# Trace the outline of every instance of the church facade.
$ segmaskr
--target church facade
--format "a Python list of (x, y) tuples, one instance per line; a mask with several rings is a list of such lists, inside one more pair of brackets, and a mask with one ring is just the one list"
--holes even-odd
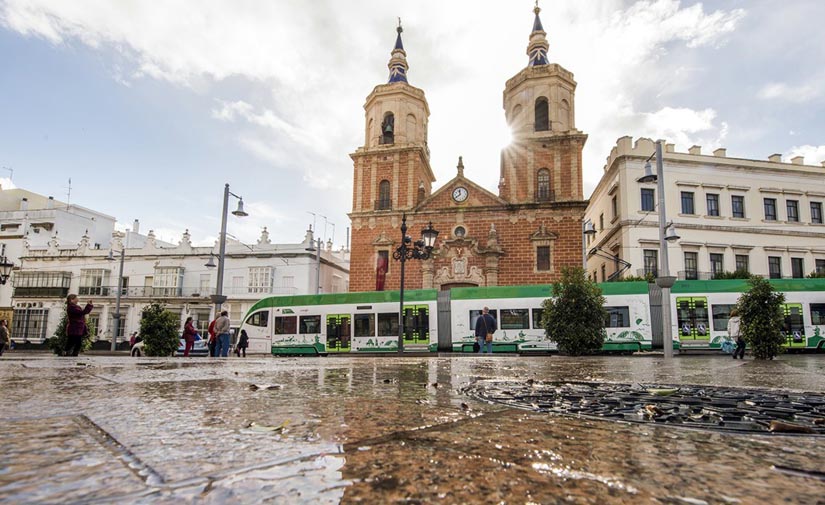
[(411, 85), (406, 78), (408, 68), (400, 27), (389, 65), (389, 82), (376, 86), (365, 102), (365, 143), (350, 155), (354, 162), (350, 291), (392, 290), (400, 287), (400, 262), (393, 260), (393, 253), (401, 243), (401, 223), (406, 216), (407, 232), (414, 242), (429, 223), (440, 232), (430, 259), (406, 262), (405, 289), (550, 283), (559, 278), (562, 267), (582, 265), (582, 219), (588, 202), (582, 196), (582, 149), (588, 136), (575, 127), (575, 82), (571, 72), (548, 60), (548, 44), (537, 7), (527, 50), (529, 65), (506, 82), (503, 97), (505, 119), (512, 131), (513, 141), (501, 153), (498, 193), (492, 192), (468, 179), (460, 156), (455, 177), (436, 190), (427, 141), (429, 109), (424, 91)]

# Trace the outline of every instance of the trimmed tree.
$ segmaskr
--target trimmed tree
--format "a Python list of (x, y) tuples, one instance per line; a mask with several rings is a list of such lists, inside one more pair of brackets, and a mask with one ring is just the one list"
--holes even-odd
[(140, 334), (143, 338), (145, 355), (150, 356), (172, 356), (179, 346), (179, 339), (178, 332), (180, 323), (177, 315), (165, 309), (165, 305), (159, 302), (153, 302), (143, 308), (140, 326)]
[(753, 355), (757, 359), (772, 359), (783, 351), (782, 346), (786, 339), (782, 331), (784, 320), (782, 305), (785, 301), (785, 295), (775, 290), (768, 280), (754, 276), (747, 281), (751, 288), (740, 297), (736, 305), (740, 318), (740, 329), (741, 335), (750, 347)]
[[(47, 344), (51, 351), (61, 357), (66, 348), (68, 340), (66, 329), (68, 322), (67, 312), (64, 306), (60, 321), (53, 335), (48, 339)], [(90, 349), (92, 345), (92, 336), (95, 332), (94, 325), (89, 324), (87, 333), (83, 336), (82, 340), (81, 351), (84, 352)]]
[(544, 300), (543, 305), (542, 325), (548, 338), (557, 344), (560, 352), (572, 355), (591, 354), (601, 350), (605, 336), (604, 326), (606, 315), (604, 307), (605, 300), (600, 289), (595, 282), (587, 278), (582, 268), (563, 268), (561, 280), (553, 284), (553, 298)]

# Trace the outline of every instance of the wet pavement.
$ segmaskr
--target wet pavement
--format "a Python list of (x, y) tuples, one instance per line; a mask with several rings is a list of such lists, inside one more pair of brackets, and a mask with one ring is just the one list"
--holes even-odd
[(562, 381), (595, 383), (689, 385), (771, 389), (822, 394), (825, 390), (825, 355), (783, 356), (771, 362), (735, 361), (719, 356), (680, 357), (668, 362), (656, 357), (486, 357), (368, 358), (363, 357), (210, 359), (101, 357), (57, 358), (35, 354), (9, 353), (0, 358), (3, 436), (0, 446), (0, 503), (676, 503), (825, 503), (825, 436), (727, 433), (533, 412), (481, 401), (463, 392), (487, 381)]

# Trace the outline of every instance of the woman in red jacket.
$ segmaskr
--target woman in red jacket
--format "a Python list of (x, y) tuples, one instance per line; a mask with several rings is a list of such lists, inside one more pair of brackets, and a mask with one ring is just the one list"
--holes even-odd
[(183, 356), (187, 357), (193, 348), (195, 340), (196, 330), (193, 324), (193, 319), (190, 315), (185, 322), (183, 335), (185, 342), (185, 348)]
[(66, 328), (67, 342), (65, 351), (65, 355), (70, 356), (77, 356), (82, 348), (83, 338), (88, 332), (85, 316), (93, 310), (93, 305), (90, 300), (83, 309), (79, 307), (77, 294), (70, 294), (67, 298), (67, 324)]

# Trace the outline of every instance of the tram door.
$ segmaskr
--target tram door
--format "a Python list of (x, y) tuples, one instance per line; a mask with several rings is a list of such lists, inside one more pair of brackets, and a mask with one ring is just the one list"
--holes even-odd
[(682, 341), (692, 341), (709, 340), (709, 315), (707, 297), (676, 297), (679, 334)]
[(326, 348), (329, 353), (348, 352), (351, 350), (351, 314), (329, 314), (327, 317), (327, 323), (326, 327), (327, 343)]
[(806, 343), (803, 318), (802, 303), (789, 303), (781, 305), (784, 317), (783, 332), (786, 337), (786, 342), (789, 347), (794, 348), (805, 348)]
[(404, 344), (428, 344), (430, 336), (429, 333), (429, 307), (426, 305), (412, 305), (404, 307)]

